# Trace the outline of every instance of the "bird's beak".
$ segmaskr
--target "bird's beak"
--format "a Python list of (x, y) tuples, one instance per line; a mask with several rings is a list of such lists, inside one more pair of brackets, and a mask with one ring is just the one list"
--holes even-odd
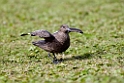
[(78, 32), (83, 34), (83, 31), (79, 29), (73, 28), (69, 28), (69, 32)]

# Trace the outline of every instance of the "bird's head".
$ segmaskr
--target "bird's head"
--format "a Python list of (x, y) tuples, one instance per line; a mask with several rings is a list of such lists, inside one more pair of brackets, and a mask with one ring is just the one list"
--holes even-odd
[(82, 30), (75, 28), (71, 28), (67, 25), (64, 24), (60, 26), (60, 31), (65, 32), (63, 33), (75, 32), (83, 33)]
[(69, 26), (64, 24), (60, 26), (60, 31), (66, 33), (70, 32), (69, 31)]

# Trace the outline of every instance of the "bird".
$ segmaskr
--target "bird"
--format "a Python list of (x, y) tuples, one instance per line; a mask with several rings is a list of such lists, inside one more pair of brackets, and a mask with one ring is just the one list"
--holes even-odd
[(83, 34), (83, 31), (79, 29), (75, 28), (72, 28), (67, 25), (68, 24), (64, 24), (60, 26), (59, 30), (55, 32), (52, 34), (46, 30), (38, 30), (28, 33), (24, 33), (20, 35), (23, 36), (28, 35), (35, 36), (39, 36), (40, 38), (44, 38), (44, 40), (40, 40), (34, 41), (32, 43), (33, 45), (39, 47), (47, 52), (48, 52), (48, 56), (51, 56), (52, 53), (53, 56), (53, 63), (57, 64), (58, 63), (62, 61), (63, 60), (61, 57), (61, 60), (58, 60), (55, 55), (58, 54), (60, 54), (64, 52), (69, 48), (70, 44), (70, 38), (69, 33), (72, 32), (77, 32)]

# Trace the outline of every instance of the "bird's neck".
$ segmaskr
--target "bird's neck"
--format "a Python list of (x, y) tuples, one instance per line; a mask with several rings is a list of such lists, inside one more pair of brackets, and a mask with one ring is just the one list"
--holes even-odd
[(59, 32), (58, 33), (57, 40), (63, 44), (66, 42), (66, 43), (69, 42), (70, 42), (70, 40), (69, 33)]

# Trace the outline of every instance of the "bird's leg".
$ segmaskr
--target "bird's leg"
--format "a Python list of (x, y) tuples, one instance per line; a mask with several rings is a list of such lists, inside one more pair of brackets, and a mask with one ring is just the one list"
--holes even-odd
[(53, 58), (50, 53), (49, 51), (48, 56), (48, 57)]
[(56, 64), (58, 63), (58, 61), (54, 53), (53, 54), (54, 58), (53, 56), (53, 63)]
[(54, 53), (53, 52), (53, 57), (54, 55), (53, 60), (57, 60), (57, 59)]
[(61, 62), (64, 61), (64, 53), (62, 53), (62, 57), (58, 60)]

